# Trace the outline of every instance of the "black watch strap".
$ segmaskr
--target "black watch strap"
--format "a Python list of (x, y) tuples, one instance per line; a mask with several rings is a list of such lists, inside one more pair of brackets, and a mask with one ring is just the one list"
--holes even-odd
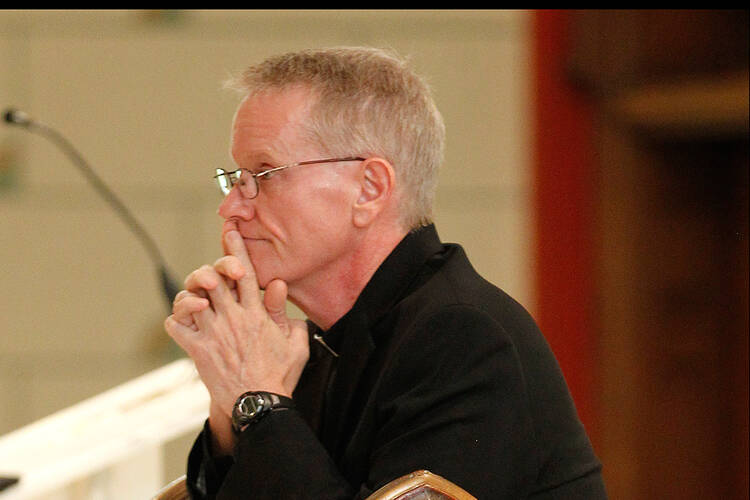
[(257, 422), (269, 412), (294, 408), (294, 403), (292, 399), (282, 395), (261, 391), (251, 391), (243, 394), (236, 400), (232, 413), (232, 426), (235, 433), (238, 434), (244, 430), (250, 425)]

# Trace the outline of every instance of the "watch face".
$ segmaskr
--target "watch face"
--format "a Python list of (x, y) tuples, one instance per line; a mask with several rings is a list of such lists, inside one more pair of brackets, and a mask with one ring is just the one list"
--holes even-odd
[(244, 416), (252, 418), (261, 410), (263, 409), (266, 402), (262, 396), (257, 394), (253, 394), (245, 397), (239, 402), (239, 407), (240, 413)]

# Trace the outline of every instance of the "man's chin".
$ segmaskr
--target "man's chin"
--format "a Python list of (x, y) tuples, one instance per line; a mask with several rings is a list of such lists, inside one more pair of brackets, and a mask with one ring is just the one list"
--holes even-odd
[(264, 271), (263, 263), (256, 263), (251, 261), (255, 270), (256, 278), (258, 286), (261, 290), (265, 290), (267, 286), (275, 277), (268, 273)]

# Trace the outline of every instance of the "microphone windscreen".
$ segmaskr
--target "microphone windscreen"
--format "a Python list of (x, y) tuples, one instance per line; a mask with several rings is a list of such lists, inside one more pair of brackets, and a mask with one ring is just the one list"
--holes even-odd
[(28, 125), (31, 121), (26, 113), (12, 108), (8, 108), (3, 115), (6, 122), (11, 124), (24, 125)]

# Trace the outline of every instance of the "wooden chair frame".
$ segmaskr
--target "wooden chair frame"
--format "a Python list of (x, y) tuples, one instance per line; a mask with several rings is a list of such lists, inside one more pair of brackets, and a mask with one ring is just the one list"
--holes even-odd
[[(393, 480), (379, 489), (367, 498), (367, 500), (476, 500), (476, 498), (455, 484), (438, 475), (425, 470), (419, 470)], [(189, 496), (186, 488), (185, 475), (168, 484), (157, 493), (153, 500), (189, 500)]]

